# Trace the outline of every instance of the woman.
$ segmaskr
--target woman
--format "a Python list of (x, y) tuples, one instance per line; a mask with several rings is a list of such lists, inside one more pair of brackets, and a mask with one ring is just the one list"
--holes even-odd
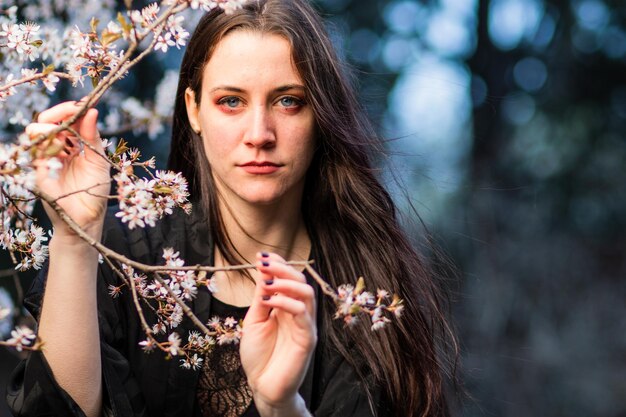
[[(128, 231), (114, 218), (105, 215), (105, 202), (91, 195), (77, 194), (58, 201), (85, 230), (117, 251), (145, 262), (156, 262), (163, 247), (175, 247), (188, 264), (232, 265), (255, 260), (257, 269), (248, 274), (216, 273), (217, 294), (200, 293), (193, 304), (194, 313), (206, 321), (212, 314), (239, 314), (246, 319), (237, 359), (227, 352), (208, 358), (201, 372), (187, 371), (155, 354), (145, 355), (138, 346), (143, 334), (131, 301), (107, 298), (105, 287), (117, 278), (105, 266), (98, 269), (97, 254), (49, 210), (55, 229), (40, 317), (39, 335), (45, 344), (43, 354), (36, 353), (16, 371), (8, 400), (18, 415), (42, 415), (50, 410), (63, 415), (100, 415), (102, 408), (116, 416), (157, 415), (365, 416), (369, 415), (438, 416), (447, 414), (442, 387), (444, 366), (438, 352), (447, 336), (441, 296), (429, 270), (412, 248), (396, 221), (394, 204), (376, 177), (371, 158), (382, 150), (346, 80), (321, 21), (305, 0), (252, 1), (231, 16), (212, 11), (201, 20), (185, 51), (177, 94), (169, 167), (187, 177), (195, 209), (192, 218), (176, 212), (153, 229)], [(382, 331), (372, 332), (365, 320), (347, 328), (332, 319), (335, 307), (304, 274), (284, 263), (283, 259), (316, 259), (316, 269), (335, 287), (364, 275), (369, 288), (385, 288), (406, 300), (404, 317)], [(109, 167), (90, 151), (79, 157), (70, 145), (59, 180), (47, 178), (45, 168), (40, 168), (39, 186), (56, 196), (106, 181)], [(31, 134), (45, 132), (75, 112), (74, 103), (64, 103), (47, 110), (26, 130)], [(97, 147), (96, 110), (90, 110), (76, 127), (86, 139)], [(38, 298), (43, 290), (43, 275), (33, 290), (31, 308), (39, 314)]]

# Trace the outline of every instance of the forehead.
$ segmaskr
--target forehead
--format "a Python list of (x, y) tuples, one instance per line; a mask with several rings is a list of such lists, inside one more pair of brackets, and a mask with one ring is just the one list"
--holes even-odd
[(293, 62), (291, 43), (284, 37), (276, 34), (264, 33), (248, 30), (235, 30), (224, 37), (216, 46), (209, 60), (205, 66), (203, 76), (203, 84), (208, 87), (218, 84), (237, 85), (262, 85), (266, 83), (303, 83)]

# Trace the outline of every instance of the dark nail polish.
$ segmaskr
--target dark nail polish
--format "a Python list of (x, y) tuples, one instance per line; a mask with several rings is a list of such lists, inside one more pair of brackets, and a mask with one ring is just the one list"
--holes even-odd
[(263, 295), (262, 298), (265, 302), (266, 301), (270, 299), (272, 297), (268, 295)]
[(269, 262), (263, 261), (262, 264), (264, 267), (268, 267), (269, 266)]
[(265, 280), (265, 284), (268, 285), (272, 285), (274, 282), (274, 280), (272, 279), (268, 279), (270, 280)]
[(265, 258), (269, 257), (269, 253), (265, 252), (261, 252), (261, 256)]

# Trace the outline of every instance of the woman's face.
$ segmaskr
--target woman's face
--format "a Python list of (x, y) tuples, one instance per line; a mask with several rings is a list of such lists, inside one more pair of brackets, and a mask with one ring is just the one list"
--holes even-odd
[(192, 128), (201, 132), (206, 155), (211, 166), (213, 177), (221, 195), (229, 203), (238, 200), (252, 204), (295, 203), (301, 201), (305, 177), (313, 156), (315, 144), (313, 111), (307, 101), (303, 82), (292, 62), (290, 43), (281, 36), (237, 29), (222, 39), (215, 49), (204, 69), (200, 103), (197, 107), (193, 92), (187, 88), (186, 97), (187, 110)]

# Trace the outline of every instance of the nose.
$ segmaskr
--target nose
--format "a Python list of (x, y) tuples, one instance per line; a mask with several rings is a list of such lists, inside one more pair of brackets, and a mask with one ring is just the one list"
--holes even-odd
[(259, 105), (254, 108), (250, 113), (250, 118), (248, 127), (244, 141), (247, 146), (261, 148), (265, 148), (274, 146), (276, 139), (274, 124), (274, 122), (270, 113), (265, 106)]

